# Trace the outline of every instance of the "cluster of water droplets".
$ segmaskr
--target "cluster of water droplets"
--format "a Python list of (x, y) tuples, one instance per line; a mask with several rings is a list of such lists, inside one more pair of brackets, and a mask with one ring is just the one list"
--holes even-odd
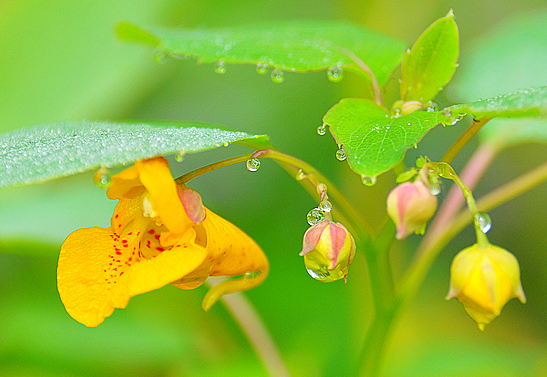
[(322, 200), (317, 208), (315, 208), (308, 212), (307, 217), (307, 221), (309, 225), (313, 226), (322, 221), (326, 219), (326, 214), (332, 212), (332, 204), (326, 199)]
[(467, 114), (462, 112), (454, 114), (451, 109), (445, 109), (443, 112), (443, 116), (447, 119), (442, 123), (447, 124), (453, 126), (460, 122)]
[(259, 168), (261, 164), (259, 159), (255, 158), (250, 158), (252, 159), (247, 160), (246, 165), (248, 171), (252, 172), (256, 172)]

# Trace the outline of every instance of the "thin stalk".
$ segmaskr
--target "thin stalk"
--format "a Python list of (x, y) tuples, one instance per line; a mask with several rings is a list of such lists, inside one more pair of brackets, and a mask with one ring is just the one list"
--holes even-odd
[(487, 118), (483, 118), (479, 120), (473, 120), (472, 124), (449, 149), (441, 159), (441, 162), (451, 163), (454, 159), (461, 151), (479, 130), (487, 123), (492, 119)]
[[(243, 293), (222, 296), (221, 300), (241, 329), (254, 349), (266, 369), (271, 377), (289, 377), (290, 375), (271, 336), (262, 320), (253, 305)], [(216, 281), (226, 279), (216, 278)], [(207, 283), (212, 286), (208, 279)]]
[(346, 55), (355, 62), (360, 69), (365, 72), (370, 79), (372, 87), (375, 103), (381, 106), (384, 106), (381, 90), (378, 82), (374, 74), (365, 62), (364, 62), (354, 53), (350, 50), (339, 46), (335, 46), (337, 50)]
[[(464, 211), (451, 221), (437, 234), (429, 239), (427, 243), (422, 243), (417, 252), (417, 256), (412, 264), (408, 269), (406, 275), (401, 281), (398, 293), (399, 301), (407, 301), (414, 296), (424, 279), (431, 265), (438, 255), (446, 245), (470, 223), (472, 219), (468, 212)], [(541, 183), (547, 181), (547, 163), (545, 163), (523, 175), (505, 184), (477, 201), (477, 208), (483, 211), (488, 211), (497, 207), (532, 189)]]

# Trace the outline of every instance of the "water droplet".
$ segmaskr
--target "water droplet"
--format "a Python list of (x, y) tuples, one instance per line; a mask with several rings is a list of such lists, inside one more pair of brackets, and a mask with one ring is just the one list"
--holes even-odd
[(307, 176), (302, 169), (299, 169), (295, 177), (297, 181), (300, 181), (306, 178)]
[(259, 74), (263, 75), (267, 73), (268, 64), (259, 62), (256, 67), (256, 72)]
[(175, 161), (180, 162), (182, 162), (184, 160), (185, 152), (180, 152), (176, 153), (174, 157)]
[(346, 160), (347, 156), (343, 148), (340, 148), (336, 153), (336, 157), (339, 161), (343, 161)]
[(392, 113), (392, 117), (397, 118), (402, 116), (402, 109), (400, 108), (393, 108)]
[(317, 128), (317, 133), (322, 136), (326, 134), (327, 130), (326, 127), (328, 126), (325, 124), (322, 125)]
[(274, 69), (271, 73), (271, 78), (274, 83), (280, 83), (284, 82), (285, 78), (284, 76), (284, 72), (280, 70), (276, 69)]
[(372, 177), (364, 175), (362, 175), (361, 178), (363, 184), (367, 186), (372, 186), (376, 184), (377, 179), (376, 177)]
[(223, 60), (219, 61), (215, 64), (215, 72), (218, 74), (225, 74), (226, 72), (226, 64)]
[(446, 109), (443, 111), (443, 115), (448, 118), (452, 117), (452, 111), (450, 109)]
[(254, 172), (258, 170), (261, 164), (259, 160), (260, 159), (252, 158), (248, 160), (246, 164), (247, 166), (247, 170)]
[(434, 102), (430, 101), (424, 105), (425, 110), (428, 112), (438, 111), (439, 109), (438, 105)]
[(466, 114), (467, 113), (459, 113), (455, 118), (450, 121), (450, 124), (453, 126), (457, 124), (457, 123), (461, 121)]
[(333, 66), (328, 69), (327, 73), (328, 75), (328, 79), (332, 82), (336, 82), (334, 83), (340, 82), (343, 78), (343, 69), (339, 66)]
[(313, 278), (317, 280), (322, 280), (329, 277), (329, 274), (328, 269), (327, 271), (325, 266), (325, 271), (317, 271), (310, 268), (306, 268), (307, 271), (309, 275)]
[(432, 195), (437, 196), (441, 193), (441, 186), (439, 182), (432, 182), (431, 184), (430, 182), (429, 190)]
[(93, 180), (95, 184), (98, 188), (104, 189), (108, 187), (111, 181), (111, 178), (109, 173), (107, 169), (103, 167), (102, 166), (94, 175)]
[(320, 202), (318, 209), (322, 211), (323, 212), (331, 212), (332, 208), (332, 204), (327, 200), (326, 199)]
[(490, 217), (487, 213), (483, 212), (479, 212), (477, 215), (477, 218), (476, 218), (479, 223), (480, 230), (484, 233), (487, 233), (491, 228), (492, 223)]
[(167, 55), (165, 53), (161, 52), (157, 52), (154, 57), (155, 61), (159, 63), (164, 63), (166, 61)]
[(321, 221), (324, 220), (325, 216), (323, 212), (317, 208), (313, 208), (307, 215), (307, 220), (308, 224), (312, 226), (315, 225)]

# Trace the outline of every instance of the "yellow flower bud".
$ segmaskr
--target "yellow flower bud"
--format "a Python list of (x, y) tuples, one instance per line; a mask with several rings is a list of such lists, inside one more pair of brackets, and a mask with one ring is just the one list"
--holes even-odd
[(435, 213), (437, 206), (437, 198), (431, 193), (429, 189), (420, 179), (414, 182), (406, 182), (394, 188), (387, 197), (387, 210), (388, 214), (395, 224), (397, 228), (396, 239), (403, 239), (415, 232), (420, 232)]
[(491, 245), (483, 247), (476, 244), (457, 253), (452, 263), (450, 288), (446, 299), (456, 298), (463, 304), (466, 311), (478, 325), (481, 330), (496, 317), (500, 314), (501, 310), (507, 301), (516, 297), (523, 303), (527, 302), (521, 285), (519, 265), (517, 259), (509, 252), (499, 247)]
[(304, 256), (304, 260), (308, 273), (317, 280), (324, 282), (332, 282), (344, 278), (346, 281), (349, 268), (354, 256), (356, 248), (354, 239), (342, 224), (333, 222), (328, 220), (325, 220), (318, 223), (307, 230), (304, 236), (303, 245), (303, 249), (300, 255)]

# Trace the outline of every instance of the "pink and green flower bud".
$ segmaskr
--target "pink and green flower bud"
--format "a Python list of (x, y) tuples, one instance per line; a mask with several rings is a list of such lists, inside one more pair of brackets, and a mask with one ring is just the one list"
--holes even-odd
[(387, 210), (388, 214), (395, 224), (397, 229), (396, 234), (396, 239), (403, 239), (414, 232), (422, 234), (425, 230), (425, 225), (433, 216), (437, 208), (437, 198), (431, 193), (429, 189), (420, 179), (414, 182), (406, 182), (394, 188), (387, 197)]
[(333, 222), (328, 220), (324, 220), (309, 228), (304, 235), (303, 249), (299, 255), (304, 256), (304, 260), (308, 273), (317, 280), (324, 282), (332, 282), (343, 278), (346, 282), (348, 273), (349, 267), (354, 257), (356, 248), (354, 238), (342, 224)]
[(476, 244), (457, 253), (452, 263), (450, 287), (447, 299), (456, 298), (463, 304), (466, 311), (469, 315), (478, 325), (481, 330), (495, 318), (499, 315), (506, 302), (513, 298), (517, 298), (523, 303), (527, 302), (521, 285), (519, 265), (517, 259), (509, 252), (499, 247), (491, 245), (483, 247)]

